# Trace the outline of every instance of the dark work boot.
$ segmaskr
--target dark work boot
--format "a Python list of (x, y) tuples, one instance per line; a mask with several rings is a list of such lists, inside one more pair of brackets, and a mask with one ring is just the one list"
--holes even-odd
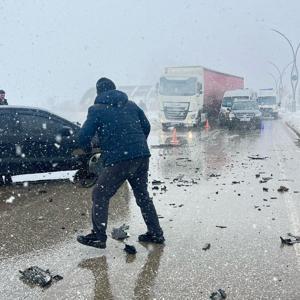
[(145, 234), (139, 235), (138, 240), (141, 242), (150, 243), (163, 244), (165, 241), (165, 239), (163, 235), (157, 236), (151, 233), (147, 232)]
[(77, 236), (77, 241), (82, 244), (88, 246), (94, 247), (96, 248), (105, 249), (106, 247), (106, 241), (102, 241), (98, 239), (96, 234), (93, 230), (92, 233), (91, 233), (87, 235), (86, 236), (82, 235)]

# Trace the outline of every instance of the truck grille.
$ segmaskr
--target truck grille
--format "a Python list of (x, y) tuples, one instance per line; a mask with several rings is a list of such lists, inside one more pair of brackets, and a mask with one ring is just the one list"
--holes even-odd
[(256, 115), (253, 113), (236, 113), (236, 115), (235, 113), (236, 117), (240, 119), (241, 118), (252, 118)]
[(164, 114), (167, 120), (185, 120), (187, 116), (189, 109), (189, 103), (183, 102), (181, 103), (165, 103), (164, 108)]

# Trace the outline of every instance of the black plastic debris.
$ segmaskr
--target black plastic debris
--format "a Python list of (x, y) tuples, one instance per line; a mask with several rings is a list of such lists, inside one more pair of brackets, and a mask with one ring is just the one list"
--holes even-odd
[(164, 184), (164, 182), (159, 180), (153, 180), (152, 183), (152, 185), (159, 185)]
[(23, 271), (19, 271), (21, 275), (20, 278), (23, 281), (30, 284), (37, 285), (44, 287), (50, 286), (53, 282), (54, 281), (58, 281), (63, 279), (63, 277), (59, 275), (52, 275), (48, 269), (44, 270), (36, 266), (33, 266), (28, 268)]
[(297, 243), (300, 243), (300, 236), (296, 236), (290, 233), (286, 234), (291, 238), (284, 238), (280, 236), (280, 237), (282, 244), (289, 245), (293, 245)]
[(153, 185), (152, 190), (159, 190), (159, 187), (158, 186), (154, 186)]
[(232, 184), (240, 184), (240, 181), (232, 181)]
[(284, 186), (280, 186), (277, 191), (282, 193), (285, 192), (289, 191), (289, 188), (288, 188)]
[(257, 154), (258, 155), (248, 156), (249, 159), (256, 160), (263, 160), (269, 158), (267, 157), (263, 157)]
[(125, 246), (124, 251), (128, 253), (128, 254), (132, 254), (133, 255), (137, 253), (136, 248), (132, 245), (125, 244)]
[(206, 243), (203, 247), (202, 250), (206, 251), (210, 249), (211, 245), (210, 243)]
[(211, 177), (220, 177), (222, 175), (212, 173), (208, 176)]
[(257, 179), (258, 178), (260, 177), (260, 174), (257, 174), (255, 175)]
[(265, 187), (263, 187), (263, 191), (268, 192), (269, 189)]
[(228, 227), (226, 226), (220, 225), (216, 225), (217, 229), (218, 228), (224, 229)]
[(128, 233), (125, 231), (129, 229), (129, 226), (124, 224), (118, 228), (113, 228), (112, 232), (111, 233), (112, 238), (117, 240), (121, 240), (125, 239), (129, 237)]
[(210, 297), (210, 299), (215, 300), (219, 300), (226, 299), (227, 297), (227, 295), (224, 290), (220, 289), (219, 288), (217, 292), (213, 292)]

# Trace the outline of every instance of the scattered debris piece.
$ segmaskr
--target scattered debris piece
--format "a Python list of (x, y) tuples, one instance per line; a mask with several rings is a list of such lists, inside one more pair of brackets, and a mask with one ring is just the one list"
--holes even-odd
[(59, 275), (52, 275), (49, 270), (44, 270), (36, 266), (33, 266), (28, 268), (23, 271), (20, 270), (21, 275), (20, 279), (25, 282), (31, 284), (38, 285), (42, 287), (45, 287), (51, 285), (53, 281), (58, 281), (63, 279), (63, 277)]
[(211, 177), (220, 177), (222, 175), (212, 173), (208, 176)]
[(224, 290), (220, 289), (219, 288), (217, 292), (213, 292), (210, 297), (210, 299), (215, 300), (219, 300), (226, 299), (227, 297), (227, 295)]
[(232, 184), (240, 184), (240, 181), (232, 181)]
[(265, 187), (263, 187), (263, 191), (268, 192), (269, 189)]
[(45, 190), (38, 190), (38, 193), (41, 194), (46, 194), (48, 192)]
[(257, 155), (252, 156), (248, 156), (249, 159), (256, 160), (263, 160), (269, 158), (267, 157), (263, 157), (257, 154)]
[(167, 191), (167, 187), (165, 185), (161, 187), (161, 191), (167, 192), (165, 191)]
[(128, 253), (128, 254), (132, 254), (133, 255), (137, 253), (137, 252), (136, 248), (132, 245), (125, 244), (125, 246), (124, 251)]
[(129, 229), (129, 226), (124, 224), (118, 228), (113, 228), (112, 233), (111, 231), (112, 238), (117, 240), (121, 240), (125, 239), (129, 237), (128, 233), (125, 231)]
[(289, 188), (288, 188), (284, 186), (280, 186), (277, 191), (282, 193), (285, 192), (289, 191)]
[(257, 174), (255, 175), (257, 179), (258, 178), (260, 177), (260, 174)]
[(277, 197), (270, 197), (271, 200), (273, 200), (277, 199)]
[(218, 228), (224, 229), (228, 227), (226, 226), (220, 225), (216, 225), (217, 229)]
[(203, 247), (202, 250), (206, 251), (210, 249), (211, 245), (210, 243), (206, 243)]
[(180, 208), (184, 206), (184, 205), (185, 204), (181, 204), (177, 206)]
[(152, 185), (159, 185), (164, 184), (164, 182), (159, 180), (153, 180), (152, 183)]
[(152, 190), (159, 190), (159, 187), (158, 186), (154, 186), (153, 185)]
[(280, 237), (282, 244), (288, 245), (292, 245), (298, 243), (300, 243), (300, 236), (296, 236), (290, 233), (287, 233), (287, 235), (291, 238), (284, 238), (280, 236)]

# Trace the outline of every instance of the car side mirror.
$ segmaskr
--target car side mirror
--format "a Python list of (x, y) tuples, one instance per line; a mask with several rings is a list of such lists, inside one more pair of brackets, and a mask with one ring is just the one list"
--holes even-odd
[(72, 135), (73, 131), (71, 127), (67, 126), (64, 126), (60, 129), (59, 133), (61, 136), (68, 137)]

